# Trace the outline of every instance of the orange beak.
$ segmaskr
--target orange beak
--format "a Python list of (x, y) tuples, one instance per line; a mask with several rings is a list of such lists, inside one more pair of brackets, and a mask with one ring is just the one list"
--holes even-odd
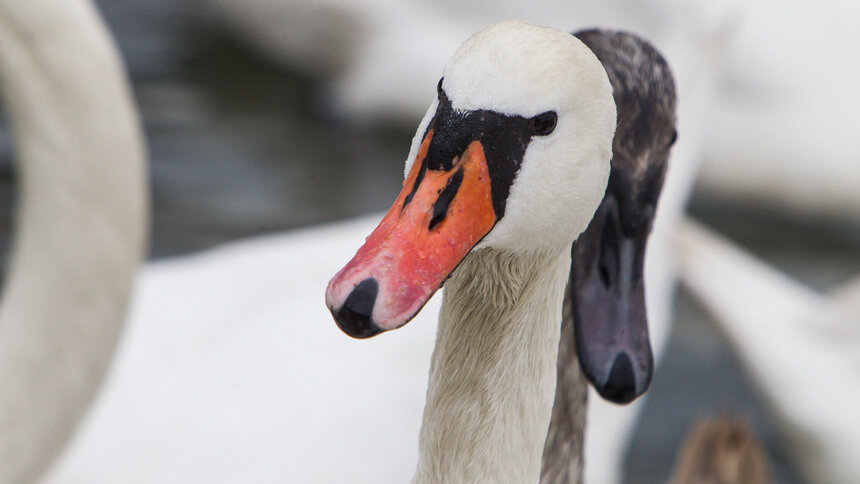
[(453, 167), (446, 171), (428, 170), (425, 159), (433, 134), (431, 129), (426, 135), (400, 194), (381, 222), (352, 259), (329, 282), (326, 293), (326, 303), (340, 328), (352, 337), (367, 338), (387, 330), (398, 328), (413, 318), (474, 246), (492, 229), (497, 219), (493, 206), (489, 171), (483, 147), (479, 141), (472, 141), (460, 156), (452, 160)]

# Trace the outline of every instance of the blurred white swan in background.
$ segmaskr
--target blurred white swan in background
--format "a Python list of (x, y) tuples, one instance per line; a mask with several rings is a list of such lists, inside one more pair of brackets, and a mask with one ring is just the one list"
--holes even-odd
[(122, 65), (107, 31), (91, 5), (84, 1), (38, 0), (28, 1), (0, 0), (0, 84), (17, 151), (20, 184), (14, 243), (0, 310), (0, 483), (16, 484), (35, 480), (61, 449), (92, 400), (110, 360), (124, 317), (135, 271), (143, 256), (146, 233), (146, 184), (142, 137)]
[(809, 289), (745, 252), (734, 244), (693, 222), (686, 220), (678, 234), (680, 265), (683, 282), (706, 308), (729, 339), (758, 389), (773, 410), (791, 458), (810, 482), (854, 484), (860, 475), (860, 422), (855, 416), (860, 404), (860, 278), (828, 294), (821, 294)]
[(634, 31), (657, 44), (677, 71), (682, 72), (701, 41), (732, 19), (734, 28), (728, 65), (713, 74), (719, 98), (708, 117), (700, 186), (712, 197), (743, 203), (753, 201), (787, 213), (836, 218), (860, 224), (860, 192), (854, 188), (860, 177), (860, 145), (854, 142), (856, 118), (860, 112), (860, 64), (855, 57), (860, 48), (860, 12), (854, 0), (834, 0), (817, 4), (796, 0), (769, 0), (704, 2), (615, 0), (604, 2), (484, 2), (375, 0), (357, 3), (346, 0), (260, 0), (237, 2), (230, 0), (194, 0), (194, 5), (231, 31), (272, 58), (327, 81), (335, 113), (359, 123), (381, 118), (405, 119), (412, 123), (423, 111), (435, 66), (441, 65), (463, 37), (492, 21), (518, 17), (557, 28), (575, 30), (592, 25)]
[(723, 75), (717, 108), (713, 113), (705, 146), (700, 185), (704, 194), (740, 205), (761, 204), (790, 216), (800, 215), (820, 220), (826, 219), (860, 228), (860, 146), (857, 142), (857, 119), (860, 114), (860, 61), (856, 55), (860, 50), (860, 10), (854, 0), (833, 0), (814, 5), (803, 1), (755, 0), (746, 4), (736, 32), (735, 41)]
[(634, 0), (611, 0), (602, 2), (537, 0), (533, 2), (499, 1), (475, 1), (371, 0), (360, 2), (345, 0), (254, 0), (250, 3), (227, 0), (191, 0), (195, 13), (204, 14), (246, 43), (274, 59), (326, 82), (332, 108), (337, 115), (359, 122), (394, 119), (414, 123), (422, 115), (438, 69), (465, 37), (493, 22), (516, 17), (570, 32), (595, 26), (635, 32), (659, 46), (673, 66), (694, 58), (690, 54), (725, 26), (738, 3), (734, 0), (692, 3), (681, 0), (660, 0), (649, 2)]

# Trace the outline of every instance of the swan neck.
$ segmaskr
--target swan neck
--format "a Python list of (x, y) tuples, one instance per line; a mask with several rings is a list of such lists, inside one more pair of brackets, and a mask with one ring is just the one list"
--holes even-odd
[(583, 482), (584, 467), (583, 462), (588, 389), (587, 383), (578, 361), (574, 336), (572, 302), (570, 290), (566, 287), (565, 292), (557, 364), (556, 390), (551, 419), (544, 447), (540, 484), (562, 483), (579, 484)]
[(421, 433), (419, 462), (415, 482), (538, 482), (541, 459), (555, 391), (555, 374), (564, 289), (571, 258), (567, 251), (525, 254), (493, 249), (485, 249), (470, 254), (446, 283)]

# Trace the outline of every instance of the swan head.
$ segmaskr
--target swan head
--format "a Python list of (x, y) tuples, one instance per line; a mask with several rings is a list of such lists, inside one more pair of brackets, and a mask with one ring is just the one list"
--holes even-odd
[(577, 356), (587, 378), (603, 398), (618, 403), (628, 403), (647, 391), (653, 374), (653, 360), (648, 333), (645, 300), (644, 273), (645, 249), (667, 166), (670, 148), (675, 141), (676, 99), (674, 80), (666, 61), (649, 43), (631, 34), (596, 30), (575, 33), (601, 60), (613, 85), (619, 120), (614, 139), (610, 178), (605, 195), (592, 220), (573, 246), (569, 294), (571, 301)]
[(597, 58), (582, 42), (570, 34), (524, 22), (506, 22), (487, 27), (464, 42), (444, 69), (436, 97), (419, 126), (408, 157), (403, 189), (387, 214), (349, 263), (329, 282), (325, 300), (339, 326), (352, 337), (367, 337), (401, 326), (412, 318), (470, 251), (490, 247), (516, 251), (565, 250), (586, 227), (606, 190), (616, 118), (615, 104), (607, 74)]

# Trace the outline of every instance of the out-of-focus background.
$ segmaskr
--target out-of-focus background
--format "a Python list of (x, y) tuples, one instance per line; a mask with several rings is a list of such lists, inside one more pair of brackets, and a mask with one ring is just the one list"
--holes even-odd
[[(325, 57), (312, 58), (280, 46), (280, 38), (292, 34), (275, 32), (280, 18), (266, 14), (241, 16), (260, 2), (148, 0), (104, 0), (96, 2), (117, 40), (128, 69), (144, 123), (149, 150), (153, 205), (151, 259), (180, 256), (240, 238), (298, 228), (384, 210), (400, 189), (403, 164), (414, 129), (432, 95), (439, 73), (409, 87), (426, 94), (417, 101), (407, 93), (393, 93), (390, 108), (366, 98), (350, 99), (349, 81), (362, 82), (360, 74), (343, 75), (350, 62), (369, 62), (362, 39), (376, 24), (350, 24), (356, 4), (339, 13), (336, 2), (324, 2), (318, 10), (309, 2), (295, 2), (298, 14), (306, 16), (308, 53)], [(841, 40), (827, 37), (829, 25), (857, 18), (852, 2), (833, 3), (824, 10), (833, 18), (808, 17), (798, 4), (778, 8), (775, 2), (753, 2), (713, 13), (701, 11), (697, 21), (712, 28), (722, 59), (713, 88), (724, 112), (701, 114), (713, 123), (701, 123), (703, 178), (693, 193), (689, 213), (813, 289), (829, 289), (860, 273), (860, 205), (848, 196), (860, 186), (858, 150), (840, 147), (857, 139), (858, 92), (830, 79), (857, 79), (860, 28)], [(767, 448), (778, 482), (804, 482), (788, 460), (773, 428), (772, 418), (752, 387), (721, 333), (707, 323), (707, 317), (682, 290), (674, 307), (674, 328), (624, 465), (625, 483), (665, 482), (683, 436), (697, 417), (724, 412), (747, 418)], [(811, 108), (789, 112), (779, 102), (793, 84), (770, 88), (759, 73), (782, 69), (794, 50), (796, 63), (808, 63), (807, 78), (792, 80), (814, 99), (800, 99)], [(15, 189), (11, 142), (5, 124), (0, 124), (0, 201), (2, 205), (2, 245), (7, 248)], [(792, 152), (784, 154), (787, 172), (800, 162), (808, 168), (796, 170), (809, 194), (781, 178), (778, 165), (758, 165), (762, 136), (778, 137), (781, 129)], [(427, 38), (424, 43), (441, 51), (409, 51), (428, 72), (438, 72), (461, 38), (445, 38), (443, 48)], [(555, 18), (553, 26), (570, 30), (606, 22), (614, 13), (602, 11), (593, 17)], [(804, 170), (831, 171), (830, 160), (841, 158), (846, 167), (829, 189), (826, 180), (815, 186)], [(748, 138), (743, 120), (772, 121), (773, 127)], [(774, 15), (768, 31), (750, 23), (768, 15), (768, 8), (799, 9)], [(376, 42), (396, 43), (396, 35), (429, 35), (422, 27), (416, 32), (407, 25)], [(320, 37), (317, 23), (333, 22), (345, 39)], [(450, 1), (446, 12), (464, 19), (479, 15)], [(720, 178), (738, 174), (737, 164), (748, 164), (751, 175), (745, 180)], [(823, 108), (832, 97), (843, 97), (842, 110), (832, 111)], [(767, 179), (769, 170), (774, 180), (757, 194), (753, 178)], [(746, 111), (771, 107), (772, 114), (754, 116)], [(350, 43), (354, 35), (354, 51), (326, 48)], [(418, 12), (413, 20), (441, 14), (429, 11)], [(514, 10), (500, 9), (497, 19), (509, 18)], [(651, 23), (649, 9), (642, 8), (643, 24)], [(823, 38), (826, 45), (797, 50)], [(766, 50), (764, 57), (750, 50), (755, 44)], [(407, 71), (399, 82), (415, 84)], [(474, 20), (477, 28), (490, 22)], [(814, 199), (829, 198), (816, 207)], [(686, 137), (682, 118), (679, 133)], [(296, 37), (304, 32), (291, 26)], [(809, 119), (792, 119), (800, 113)]]

